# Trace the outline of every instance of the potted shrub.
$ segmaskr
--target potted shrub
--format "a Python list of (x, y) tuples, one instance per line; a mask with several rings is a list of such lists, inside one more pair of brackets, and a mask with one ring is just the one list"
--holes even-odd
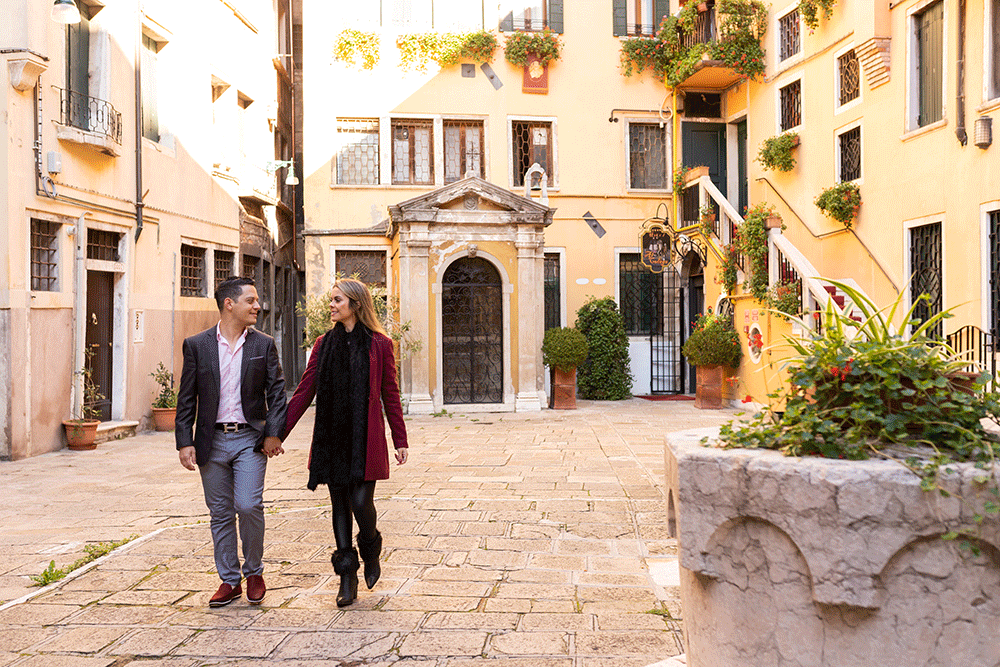
[[(847, 285), (828, 281), (845, 293), (861, 314), (860, 322), (828, 302), (822, 330), (785, 338), (796, 352), (789, 365), (789, 382), (771, 397), (771, 406), (746, 423), (723, 426), (713, 448), (705, 448), (704, 432), (690, 432), (684, 442), (672, 438), (666, 453), (667, 502), (676, 509), (688, 666), (757, 665), (763, 652), (793, 655), (793, 665), (876, 664), (887, 667), (921, 664), (995, 664), (995, 607), (981, 596), (987, 583), (1000, 580), (997, 461), (1000, 443), (985, 425), (1000, 418), (1000, 394), (984, 390), (990, 374), (977, 375), (971, 388), (958, 373), (969, 365), (943, 342), (926, 336), (950, 314), (943, 311), (921, 322), (913, 318), (926, 297), (898, 318), (904, 294), (884, 310)], [(954, 627), (963, 627), (961, 658), (954, 660)]]
[(681, 350), (688, 362), (697, 368), (697, 378), (695, 406), (702, 409), (720, 409), (722, 405), (723, 378), (726, 368), (732, 369), (738, 367), (742, 354), (739, 335), (728, 318), (714, 314), (709, 307), (708, 312), (698, 317), (693, 326), (691, 333)]
[(577, 380), (582, 398), (593, 400), (622, 400), (631, 397), (632, 377), (629, 364), (628, 343), (623, 317), (612, 297), (592, 298), (577, 311), (576, 329), (586, 336), (589, 350), (586, 360), (579, 366)]
[[(85, 364), (83, 368), (76, 372), (83, 377), (83, 402), (80, 409), (80, 415), (73, 419), (63, 421), (64, 429), (68, 448), (72, 450), (92, 450), (96, 448), (95, 442), (97, 429), (100, 423), (101, 412), (95, 405), (105, 398), (98, 388), (92, 377), (92, 370)], [(85, 347), (85, 354), (88, 360), (94, 353)]]
[(576, 370), (587, 358), (588, 344), (585, 336), (574, 328), (551, 328), (545, 332), (542, 348), (543, 362), (553, 370), (552, 385), (553, 396), (552, 409), (576, 409)]
[(822, 191), (815, 201), (817, 207), (830, 217), (842, 223), (846, 228), (850, 229), (854, 220), (857, 216), (861, 201), (860, 191), (858, 185), (852, 182), (841, 182)]
[(155, 371), (149, 374), (160, 387), (160, 391), (152, 405), (153, 419), (157, 431), (169, 431), (174, 429), (176, 413), (178, 392), (173, 387), (174, 380), (173, 374), (167, 370), (163, 363), (160, 361)]
[(766, 169), (771, 169), (784, 172), (790, 171), (794, 166), (796, 162), (792, 155), (792, 150), (799, 145), (799, 135), (795, 133), (783, 133), (783, 134), (765, 139), (759, 147), (757, 161)]

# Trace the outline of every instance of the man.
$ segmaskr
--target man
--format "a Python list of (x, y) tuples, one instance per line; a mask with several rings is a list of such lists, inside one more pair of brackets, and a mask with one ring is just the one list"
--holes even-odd
[(205, 498), (210, 513), (215, 562), (222, 584), (209, 602), (210, 607), (225, 606), (242, 595), (236, 520), (238, 515), (243, 551), (242, 575), (246, 577), (248, 603), (260, 605), (266, 592), (262, 561), (264, 525), (263, 490), (267, 458), (284, 452), (279, 438), (285, 426), (286, 411), (285, 383), (274, 339), (253, 329), (260, 307), (253, 279), (231, 278), (220, 284), (214, 296), (220, 312), (219, 325), (186, 339), (183, 344), (183, 366), (179, 388), (175, 438), (181, 464), (189, 470), (200, 470)]

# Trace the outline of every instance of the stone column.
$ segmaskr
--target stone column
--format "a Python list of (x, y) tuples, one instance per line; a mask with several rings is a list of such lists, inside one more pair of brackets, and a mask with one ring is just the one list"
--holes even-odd
[(428, 252), (431, 244), (426, 223), (410, 223), (400, 230), (400, 313), (402, 322), (410, 322), (412, 336), (422, 343), (423, 353), (409, 356), (402, 364), (409, 386), (409, 397), (408, 414), (430, 414), (433, 410), (433, 403), (429, 392), (430, 376), (430, 310), (428, 300), (429, 261)]
[(543, 386), (538, 383), (542, 377), (541, 345), (542, 341), (540, 333), (544, 319), (544, 305), (542, 242), (535, 229), (525, 226), (518, 229), (515, 245), (517, 250), (518, 347), (518, 383), (515, 404), (515, 411), (539, 411), (543, 408), (540, 392)]

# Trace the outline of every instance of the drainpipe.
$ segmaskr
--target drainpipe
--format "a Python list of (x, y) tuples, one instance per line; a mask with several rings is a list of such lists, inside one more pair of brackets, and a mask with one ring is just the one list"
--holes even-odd
[(136, 190), (135, 199), (135, 218), (136, 224), (135, 239), (137, 243), (143, 228), (143, 208), (142, 171), (142, 107), (141, 74), (142, 28), (142, 4), (140, 1), (137, 5), (137, 21), (135, 55), (135, 115), (135, 186)]
[(968, 138), (965, 126), (965, 97), (964, 93), (965, 79), (965, 54), (966, 12), (966, 0), (959, 0), (958, 17), (957, 90), (957, 98), (956, 102), (957, 116), (956, 136), (963, 147), (967, 145)]
[(85, 344), (86, 308), (86, 237), (87, 229), (85, 219), (92, 214), (87, 210), (78, 217), (73, 232), (75, 244), (74, 263), (74, 278), (75, 292), (74, 296), (73, 347), (73, 370), (71, 388), (71, 405), (73, 418), (81, 418), (83, 401), (83, 378), (79, 371), (84, 367), (85, 359), (84, 348)]

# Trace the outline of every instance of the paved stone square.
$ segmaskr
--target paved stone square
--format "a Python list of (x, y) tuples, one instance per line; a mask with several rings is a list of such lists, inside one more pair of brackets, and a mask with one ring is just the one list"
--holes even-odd
[[(411, 460), (377, 485), (376, 504), (385, 541), (382, 579), (371, 592), (362, 585), (357, 603), (342, 611), (335, 604), (338, 581), (331, 568), (332, 537), (328, 495), (305, 489), (311, 411), (285, 444), (286, 454), (270, 461), (265, 492), (267, 519), (265, 561), (268, 590), (264, 605), (252, 607), (243, 599), (221, 609), (209, 609), (206, 602), (218, 585), (199, 476), (179, 466), (171, 433), (150, 433), (101, 445), (93, 452), (57, 452), (22, 461), (0, 463), (4, 498), (0, 515), (0, 605), (0, 662), (0, 666), (65, 667), (245, 665), (382, 665), (440, 667), (494, 664), (515, 667), (625, 667), (650, 665), (681, 652), (675, 542), (668, 537), (663, 496), (663, 437), (666, 432), (718, 424), (732, 418), (734, 411), (698, 411), (690, 401), (581, 402), (578, 410), (520, 414), (480, 414), (407, 417)], [(84, 555), (83, 544), (131, 537), (138, 539), (41, 593), (29, 581), (52, 561), (61, 568)]]

